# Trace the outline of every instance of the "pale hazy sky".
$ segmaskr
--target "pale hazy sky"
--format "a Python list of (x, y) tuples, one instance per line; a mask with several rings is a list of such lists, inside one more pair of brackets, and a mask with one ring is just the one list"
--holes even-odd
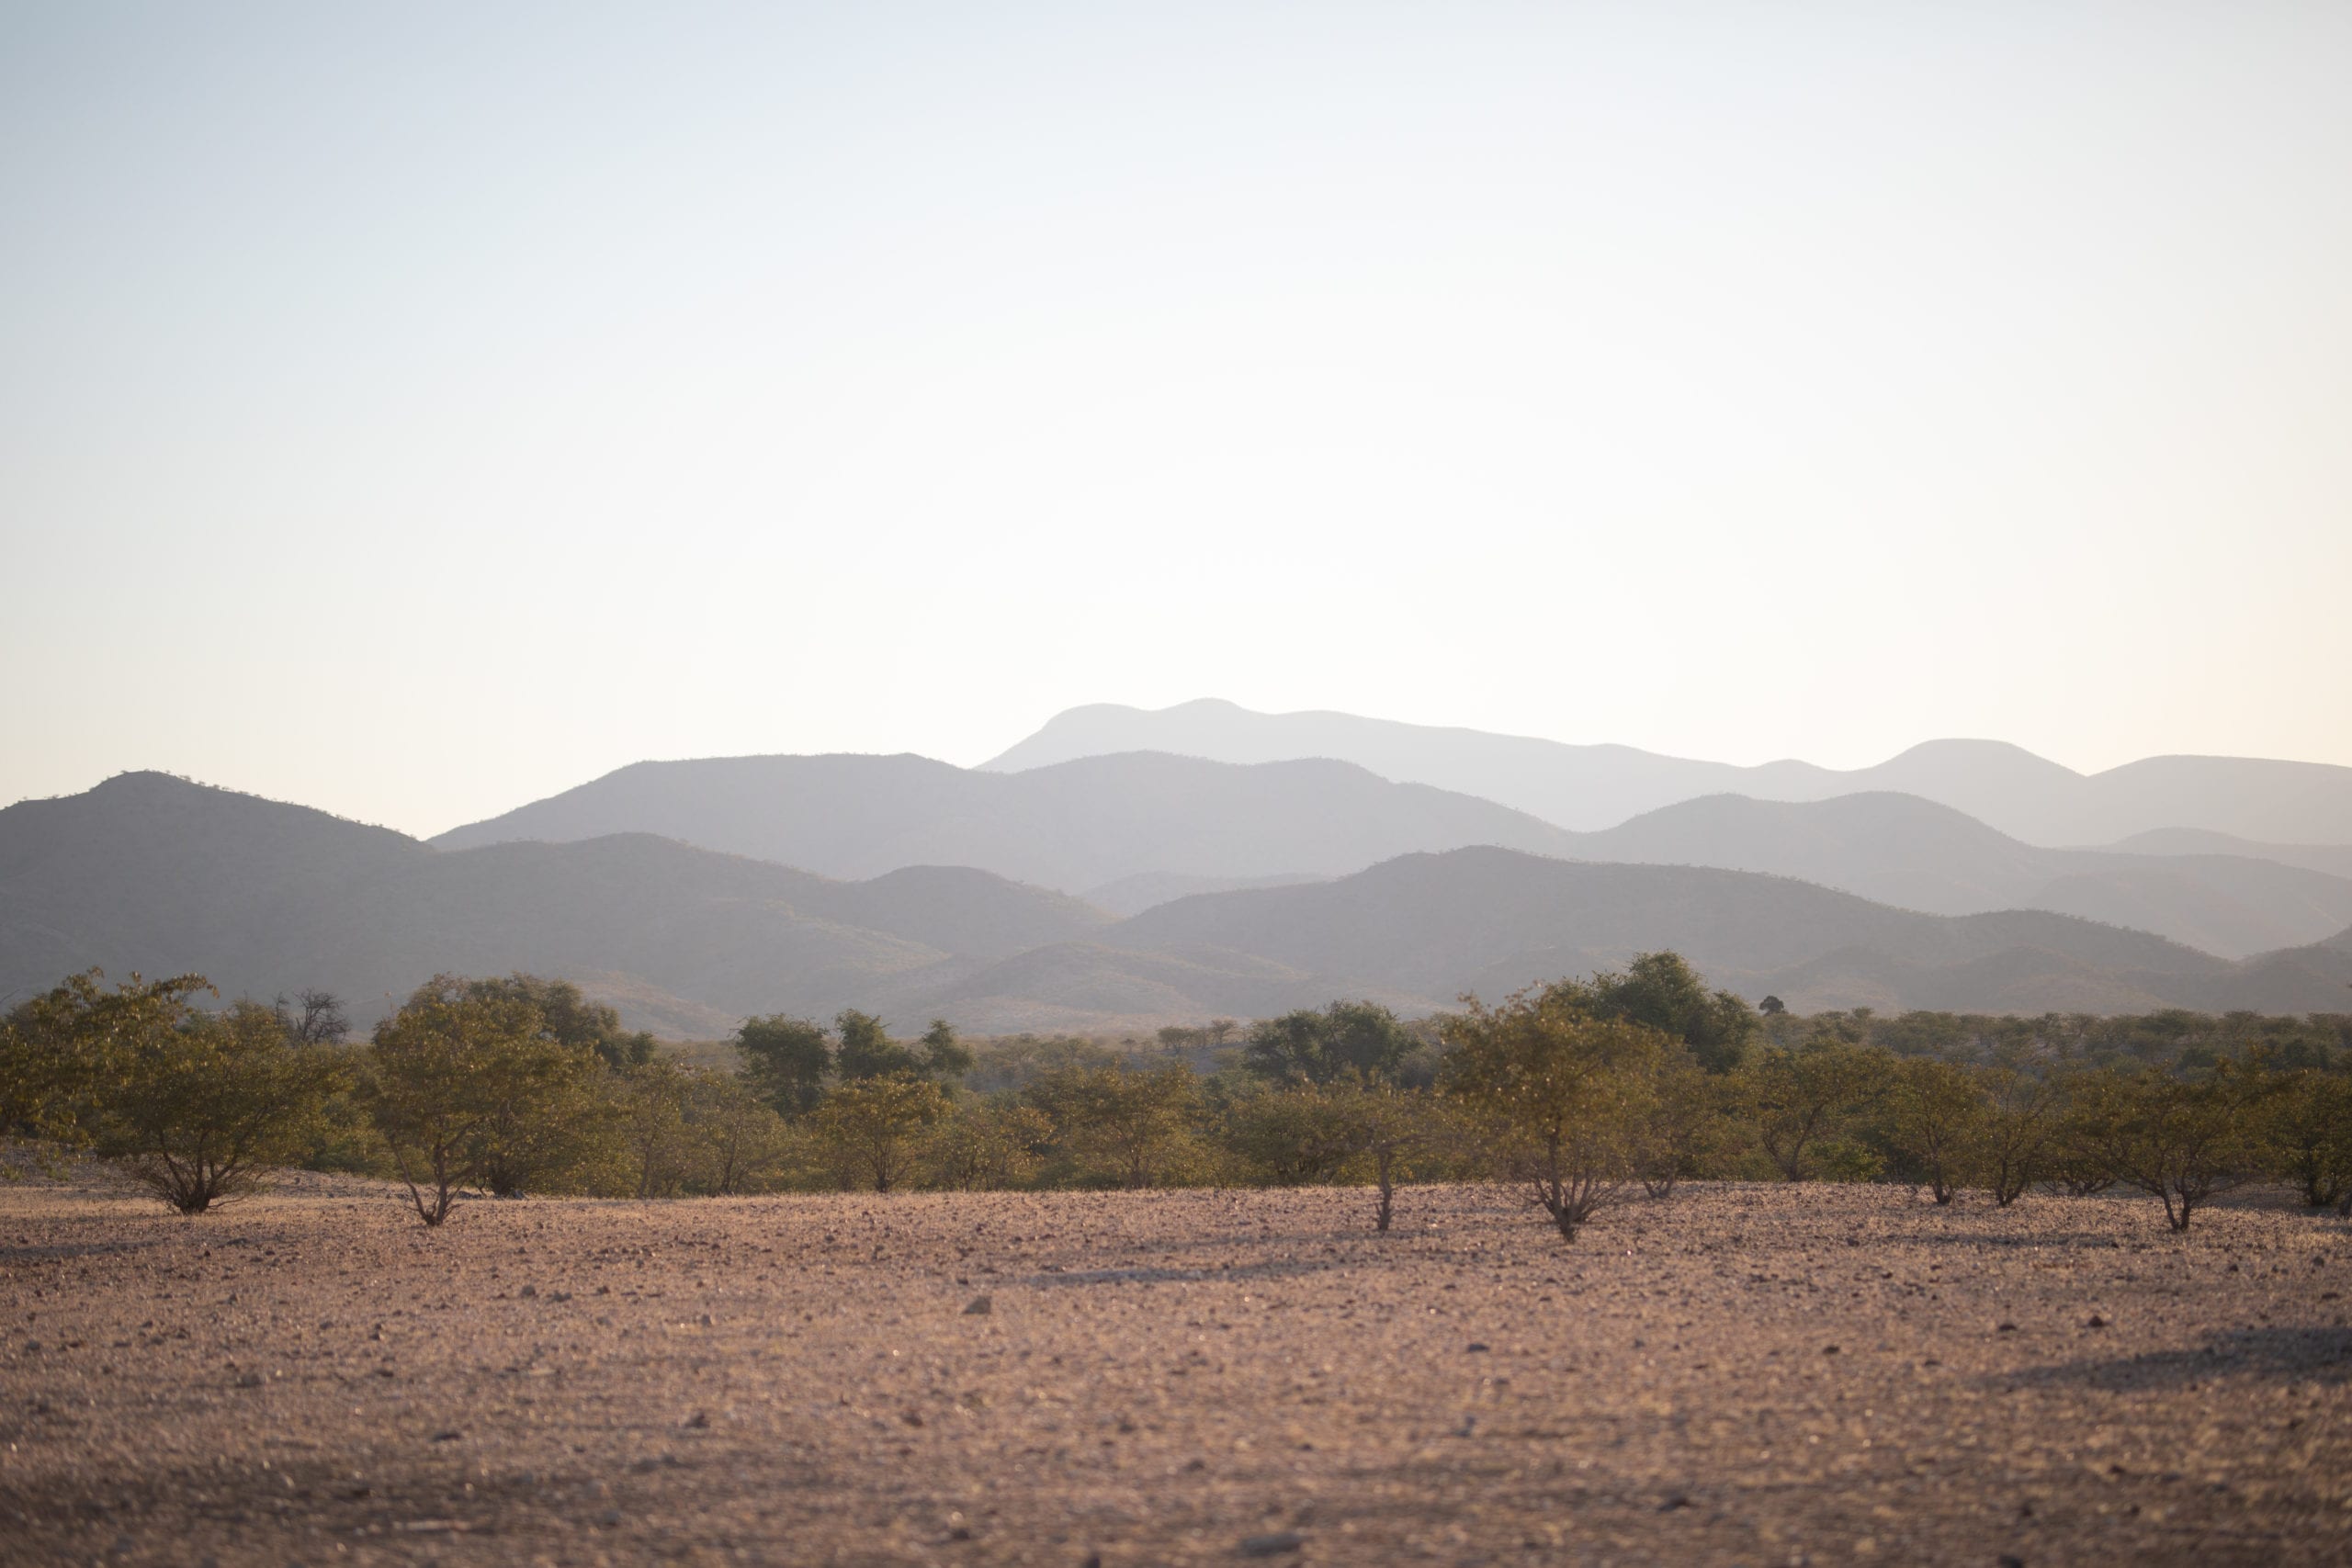
[(1070, 704), (1222, 695), (1264, 710), (1314, 706), (1723, 758), (1865, 764), (1926, 737), (1999, 736), (2082, 769), (2178, 750), (2352, 759), (2352, 6), (2250, 4), (1120, 6), (108, 6), (0, 5), (0, 803), (152, 766), (430, 833), (649, 756), (899, 749), (977, 762)]

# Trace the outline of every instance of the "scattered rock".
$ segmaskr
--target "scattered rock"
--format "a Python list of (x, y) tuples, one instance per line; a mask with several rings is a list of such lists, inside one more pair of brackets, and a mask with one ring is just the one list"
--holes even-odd
[(1295, 1531), (1282, 1531), (1251, 1536), (1242, 1540), (1238, 1549), (1240, 1555), (1252, 1558), (1271, 1557), (1301, 1551), (1304, 1545), (1304, 1537)]
[(1662, 1513), (1673, 1512), (1694, 1506), (1686, 1494), (1677, 1493), (1665, 1499), (1659, 1506), (1658, 1511)]
[(973, 1298), (963, 1310), (963, 1315), (989, 1315), (992, 1312), (992, 1299), (986, 1294)]
[(1470, 1342), (1465, 1348), (1465, 1353), (1490, 1353), (1490, 1347), (1483, 1342)]
[(2109, 1320), (2099, 1314), (2093, 1314), (2086, 1319), (2086, 1327), (2093, 1329), (2104, 1328), (2109, 1325)]
[(1997, 1324), (1996, 1333), (2013, 1333), (2018, 1332), (2018, 1325), (2013, 1322), (2005, 1321)]
[(437, 1443), (459, 1440), (463, 1434), (458, 1429), (447, 1429), (434, 1433), (431, 1441)]
[(697, 1411), (681, 1424), (685, 1427), (695, 1429), (707, 1429), (711, 1423), (706, 1412)]
[(518, 1296), (525, 1299), (535, 1298), (539, 1294), (535, 1285), (526, 1283), (518, 1292)]
[(1841, 1353), (1841, 1346), (1835, 1344), (1824, 1346), (1822, 1353), (1826, 1356), (1834, 1356)]

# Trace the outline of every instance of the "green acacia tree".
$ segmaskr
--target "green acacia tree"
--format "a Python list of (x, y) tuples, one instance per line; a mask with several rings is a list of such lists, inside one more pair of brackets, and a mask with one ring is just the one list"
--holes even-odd
[(844, 1082), (895, 1077), (926, 1077), (927, 1064), (922, 1055), (905, 1043), (890, 1037), (881, 1018), (855, 1010), (845, 1010), (834, 1020), (839, 1041), (834, 1061), (835, 1070)]
[(1370, 1001), (1334, 1001), (1322, 1010), (1300, 1010), (1261, 1021), (1251, 1028), (1243, 1049), (1243, 1065), (1251, 1072), (1269, 1080), (1330, 1084), (1351, 1073), (1369, 1077), (1391, 1077), (1417, 1043), (1388, 1008)]
[(1340, 1092), (1339, 1086), (1308, 1082), (1275, 1087), (1253, 1083), (1226, 1104), (1217, 1121), (1216, 1135), (1248, 1168), (1276, 1186), (1320, 1185), (1339, 1181), (1348, 1174), (1363, 1152), (1363, 1135), (1352, 1097)]
[(1732, 1128), (1724, 1109), (1724, 1078), (1702, 1067), (1686, 1050), (1665, 1051), (1648, 1097), (1631, 1131), (1636, 1173), (1651, 1197), (1668, 1197), (1682, 1180), (1702, 1177), (1721, 1160), (1732, 1142)]
[(1424, 1090), (1408, 1089), (1389, 1081), (1351, 1075), (1325, 1090), (1359, 1160), (1373, 1179), (1376, 1198), (1374, 1216), (1375, 1231), (1385, 1234), (1391, 1231), (1397, 1190), (1442, 1165), (1443, 1151), (1454, 1141), (1457, 1133), (1442, 1101)]
[(2253, 1134), (2253, 1100), (2259, 1089), (2231, 1063), (2182, 1077), (2156, 1069), (2103, 1070), (2081, 1081), (2074, 1120), (2077, 1134), (2118, 1180), (2162, 1201), (2169, 1229), (2188, 1232), (2193, 1213), (2217, 1193), (2236, 1184), (2259, 1164), (2259, 1150)]
[(2067, 1078), (2048, 1062), (1997, 1060), (1975, 1073), (1984, 1100), (1977, 1145), (1978, 1177), (2000, 1208), (2016, 1202), (2050, 1168), (2066, 1106)]
[(1597, 1016), (1623, 1019), (1656, 1029), (1682, 1042), (1695, 1063), (1708, 1072), (1725, 1075), (1738, 1066), (1758, 1027), (1758, 1016), (1740, 997), (1724, 989), (1709, 990), (1702, 978), (1679, 953), (1668, 951), (1638, 954), (1623, 972), (1599, 973), (1582, 987), (1586, 1008)]
[(922, 1134), (949, 1112), (949, 1102), (938, 1085), (908, 1073), (862, 1078), (842, 1084), (829, 1094), (811, 1119), (812, 1127), (845, 1182), (870, 1183), (872, 1190), (885, 1194), (903, 1185), (917, 1165)]
[[(458, 1190), (477, 1181), (498, 1161), (514, 1159), (513, 1131), (581, 1115), (582, 1048), (549, 1037), (537, 1007), (526, 998), (508, 992), (476, 993), (466, 981), (444, 976), (428, 982), (376, 1030), (362, 1082), (363, 1096), (422, 1222), (429, 1228), (445, 1224)], [(599, 1060), (589, 1046), (586, 1062)]]
[(331, 1045), (298, 1043), (281, 1012), (243, 1000), (216, 1014), (195, 1009), (190, 998), (212, 987), (192, 975), (150, 984), (136, 976), (108, 992), (96, 970), (71, 977), (28, 1009), (21, 1033), (40, 1047), (48, 1066), (16, 1093), (32, 1091), (30, 1124), (83, 1144), (183, 1214), (195, 1215), (258, 1189), (271, 1168), (297, 1159), (308, 1145), (323, 1104), (348, 1077), (345, 1055)]
[(944, 1083), (959, 1080), (971, 1071), (975, 1064), (974, 1053), (961, 1042), (952, 1024), (947, 1020), (934, 1018), (920, 1039), (922, 1069), (925, 1076)]
[(686, 1119), (692, 1080), (687, 1071), (673, 1062), (657, 1058), (622, 1069), (614, 1087), (616, 1123), (638, 1199), (674, 1196), (693, 1173), (696, 1150)]
[(351, 1074), (345, 1052), (333, 1046), (297, 1044), (273, 1009), (242, 1000), (218, 1015), (195, 1013), (180, 1028), (144, 1043), (132, 1055), (97, 1114), (96, 1151), (182, 1213), (194, 1214), (259, 1189), (270, 1168), (292, 1162), (307, 1148), (327, 1099), (346, 1084)]
[(2305, 1067), (2274, 1075), (2256, 1100), (2251, 1122), (2264, 1165), (2274, 1176), (2295, 1186), (2311, 1208), (2336, 1206), (2352, 1194), (2352, 1077)]
[(777, 1014), (745, 1019), (735, 1037), (743, 1060), (742, 1073), (747, 1085), (780, 1114), (788, 1118), (805, 1116), (815, 1109), (823, 1097), (825, 1078), (833, 1063), (828, 1031), (812, 1021)]
[(1903, 1059), (1891, 1064), (1884, 1101), (1887, 1137), (1895, 1150), (1901, 1168), (1928, 1189), (1938, 1206), (1950, 1205), (1979, 1167), (1987, 1118), (1984, 1088), (1974, 1074), (1954, 1064), (1928, 1057)]
[(98, 1107), (116, 1091), (138, 1054), (181, 1026), (190, 1015), (192, 996), (213, 991), (209, 980), (191, 974), (149, 982), (134, 972), (128, 980), (109, 988), (100, 969), (75, 974), (15, 1010), (0, 1028), (0, 1129), (22, 1132), (39, 1141), (71, 1147), (85, 1146), (94, 1139)]
[(764, 1189), (786, 1158), (789, 1129), (786, 1121), (741, 1076), (707, 1068), (685, 1068), (684, 1118), (695, 1161), (695, 1179), (702, 1190), (721, 1197)]
[(933, 1126), (923, 1151), (923, 1164), (934, 1186), (958, 1190), (997, 1190), (1021, 1186), (1035, 1177), (1056, 1130), (1044, 1111), (1012, 1095), (1001, 1093), (985, 1098), (965, 1097), (953, 1103), (950, 1112)]
[(1660, 1031), (1620, 1018), (1597, 1018), (1586, 1008), (1580, 987), (1566, 985), (1520, 993), (1498, 1008), (1476, 1002), (1448, 1024), (1444, 1091), (1487, 1125), (1501, 1172), (1545, 1211), (1563, 1241), (1569, 1241), (1600, 1210), (1626, 1198), (1638, 1173), (1634, 1130), (1651, 1103), (1657, 1074), (1673, 1041)]
[(1885, 1089), (1891, 1059), (1883, 1052), (1824, 1034), (1794, 1048), (1770, 1047), (1747, 1061), (1732, 1080), (1740, 1112), (1758, 1144), (1787, 1180), (1801, 1181), (1815, 1174), (1816, 1156), (1824, 1146), (1842, 1137), (1855, 1116), (1874, 1104)]
[(1060, 1132), (1065, 1147), (1080, 1168), (1110, 1172), (1125, 1187), (1140, 1190), (1163, 1184), (1194, 1156), (1200, 1106), (1199, 1084), (1188, 1066), (1179, 1062), (1148, 1071), (1117, 1065), (1069, 1066), (1050, 1072), (1026, 1090), (1026, 1098), (1046, 1114)]

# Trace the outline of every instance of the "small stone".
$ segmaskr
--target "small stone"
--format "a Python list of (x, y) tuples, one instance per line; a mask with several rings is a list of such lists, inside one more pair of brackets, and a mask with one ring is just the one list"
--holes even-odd
[(900, 1418), (903, 1423), (912, 1427), (921, 1427), (924, 1426), (924, 1418), (919, 1412), (911, 1409), (902, 1412)]
[(537, 1287), (532, 1284), (525, 1284), (518, 1292), (518, 1296), (526, 1299), (536, 1298), (538, 1293)]
[(459, 1440), (463, 1435), (460, 1431), (454, 1429), (447, 1429), (434, 1433), (431, 1441), (437, 1443)]
[(2018, 1332), (2018, 1325), (2012, 1322), (2002, 1322), (1996, 1325), (1996, 1333), (2013, 1333)]
[(45, 1348), (43, 1342), (38, 1339), (28, 1339), (24, 1344), (23, 1348), (26, 1354), (31, 1355), (40, 1353)]
[(685, 1427), (695, 1429), (707, 1429), (710, 1424), (707, 1413), (697, 1411), (683, 1423)]
[(1672, 1512), (1691, 1506), (1692, 1503), (1686, 1494), (1678, 1493), (1668, 1496), (1659, 1506), (1658, 1511), (1662, 1513)]
[(1841, 1346), (1834, 1344), (1824, 1346), (1822, 1353), (1826, 1356), (1833, 1356), (1841, 1353)]
[(2099, 1314), (2093, 1314), (2086, 1319), (2086, 1327), (2093, 1329), (2104, 1328), (2109, 1325), (2109, 1320)]
[(617, 1528), (623, 1519), (619, 1509), (608, 1509), (597, 1516), (596, 1522), (600, 1527), (609, 1529)]
[(989, 1315), (992, 1311), (992, 1301), (989, 1295), (981, 1295), (974, 1298), (963, 1310), (963, 1315)]
[(700, 1315), (699, 1323), (701, 1326), (708, 1327), (715, 1325), (716, 1320), (713, 1314), (707, 1313)]
[(245, 1372), (237, 1379), (237, 1386), (243, 1388), (254, 1388), (262, 1386), (265, 1381), (259, 1372)]
[(1247, 1537), (1238, 1545), (1239, 1554), (1246, 1557), (1271, 1557), (1301, 1551), (1305, 1539), (1295, 1531), (1280, 1531)]
[(1490, 1347), (1483, 1342), (1470, 1342), (1465, 1348), (1465, 1353), (1490, 1353)]

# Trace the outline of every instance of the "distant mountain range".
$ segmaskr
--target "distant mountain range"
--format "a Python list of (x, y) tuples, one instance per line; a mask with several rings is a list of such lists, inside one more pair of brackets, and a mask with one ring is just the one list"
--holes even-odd
[(1905, 793), (1948, 806), (2028, 843), (2049, 846), (2103, 844), (2155, 829), (2192, 829), (2279, 844), (2352, 844), (2352, 767), (2222, 757), (2157, 756), (2086, 776), (2004, 742), (1956, 739), (1929, 741), (1873, 767), (1841, 772), (1791, 760), (1750, 767), (1667, 757), (1618, 745), (1580, 745), (1319, 712), (1262, 715), (1220, 700), (1200, 700), (1157, 711), (1104, 704), (1070, 709), (982, 767), (990, 772), (1021, 772), (1094, 755), (1150, 750), (1241, 763), (1314, 756), (1353, 761), (1387, 779), (1429, 784), (1510, 806), (1563, 828), (1592, 831), (1681, 800), (1724, 793), (1778, 801), (1806, 801), (1871, 791)]
[(1395, 784), (1355, 764), (1327, 760), (1233, 764), (1153, 752), (1077, 759), (1012, 774), (967, 770), (913, 756), (787, 756), (641, 763), (433, 841), (454, 850), (513, 840), (575, 840), (618, 832), (655, 833), (707, 848), (856, 878), (909, 863), (961, 864), (1079, 895), (1125, 916), (1178, 896), (1344, 875), (1402, 854), (1488, 844), (1562, 858), (1711, 866), (1790, 875), (1923, 912), (1955, 914), (2044, 908), (2150, 931), (2228, 958), (2317, 941), (2352, 923), (2352, 879), (2244, 854), (2065, 852), (2029, 846), (1951, 808), (1911, 795), (1875, 792), (1796, 804), (1720, 795), (1678, 803), (1595, 833), (1572, 832), (1510, 808), (1423, 784)]
[(1434, 1003), (1464, 989), (1496, 997), (1539, 976), (1590, 972), (1652, 948), (1679, 950), (1712, 979), (1756, 999), (1770, 992), (1800, 1010), (1858, 1005), (1990, 1011), (2136, 1010), (2161, 1006), (2278, 1011), (2352, 1010), (2352, 930), (2318, 943), (2234, 964), (2148, 934), (2053, 913), (2018, 911), (1955, 917), (1912, 913), (1792, 879), (1708, 868), (1557, 862), (1496, 849), (1403, 857), (1331, 884), (1195, 897), (1159, 907), (1111, 929), (1102, 945), (1210, 961), (1224, 953), (1317, 976), (1347, 995), (1377, 990)]
[(437, 971), (484, 974), (521, 969), (565, 976), (614, 1001), (640, 1026), (688, 1036), (725, 1032), (751, 1010), (831, 1011), (865, 998), (933, 988), (1012, 953), (1099, 933), (1112, 917), (1076, 899), (967, 868), (910, 867), (857, 884), (633, 833), (568, 845), (514, 843), (448, 854), (401, 834), (154, 773), (123, 774), (83, 795), (0, 809), (0, 997), (34, 988), (96, 963), (113, 974), (201, 972), (230, 994), (272, 995), (311, 985), (336, 990), (369, 1017)]
[(1083, 758), (1017, 773), (978, 772), (912, 755), (773, 756), (638, 763), (549, 798), (435, 837), (436, 847), (461, 850), (510, 840), (573, 840), (617, 832), (646, 832), (842, 877), (867, 877), (908, 864), (965, 865), (1073, 893), (1139, 877), (1187, 877), (1222, 881), (1342, 874), (1406, 852), (1485, 843), (1555, 854), (1573, 852), (1574, 835), (1521, 811), (1427, 785), (1394, 784), (1351, 763), (1324, 760), (1284, 761), (1243, 767), (1159, 753)]
[[(2025, 844), (1951, 808), (1911, 795), (1870, 792), (1805, 803), (1768, 802), (1730, 795), (1709, 796), (1658, 809), (1601, 832), (1576, 836), (1572, 855), (1587, 860), (1698, 865), (1772, 873), (1838, 888), (1905, 908), (1948, 915), (2039, 908), (2152, 931), (2210, 953), (2232, 958), (2319, 941), (2352, 924), (2352, 878), (2243, 853), (2049, 850)], [(2214, 836), (2189, 835), (2186, 843), (2238, 842)]]
[[(940, 1013), (972, 1030), (1126, 1029), (1372, 995), (1412, 1011), (1620, 961), (1643, 949), (1675, 946), (1720, 983), (1793, 1005), (2115, 1010), (2165, 1005), (2298, 1011), (2352, 1009), (2352, 932), (2236, 963), (2154, 936), (2041, 910), (1954, 916), (1906, 911), (1783, 876), (1684, 866), (1581, 863), (1496, 846), (1404, 853), (1333, 880), (1191, 894), (1122, 920), (1083, 901), (977, 868), (903, 866), (855, 882), (639, 833), (446, 850), (315, 812), (151, 774), (129, 774), (78, 795), (0, 810), (0, 995), (39, 987), (78, 967), (209, 974), (232, 995), (326, 985), (373, 1012), (437, 969), (490, 974), (518, 968), (573, 978), (637, 1024), (673, 1034), (717, 1034), (750, 1011), (874, 1009), (905, 1029)], [(1080, 790), (1058, 806), (1104, 834), (1066, 869), (1084, 878), (1132, 829), (1117, 810), (1098, 818)], [(1329, 858), (1362, 852), (1368, 823), (1396, 825), (1370, 807), (1300, 832)], [(1182, 776), (1210, 794), (1295, 775), (1194, 763)], [(1270, 829), (1225, 840), (1197, 822), (1166, 839), (1181, 848), (1279, 841)], [(1357, 769), (1306, 771), (1341, 794), (1365, 789)], [(1439, 814), (1460, 809), (1439, 791), (1366, 798), (1419, 800)], [(874, 830), (837, 847), (852, 858), (889, 840)], [(821, 817), (787, 830), (821, 836)]]

